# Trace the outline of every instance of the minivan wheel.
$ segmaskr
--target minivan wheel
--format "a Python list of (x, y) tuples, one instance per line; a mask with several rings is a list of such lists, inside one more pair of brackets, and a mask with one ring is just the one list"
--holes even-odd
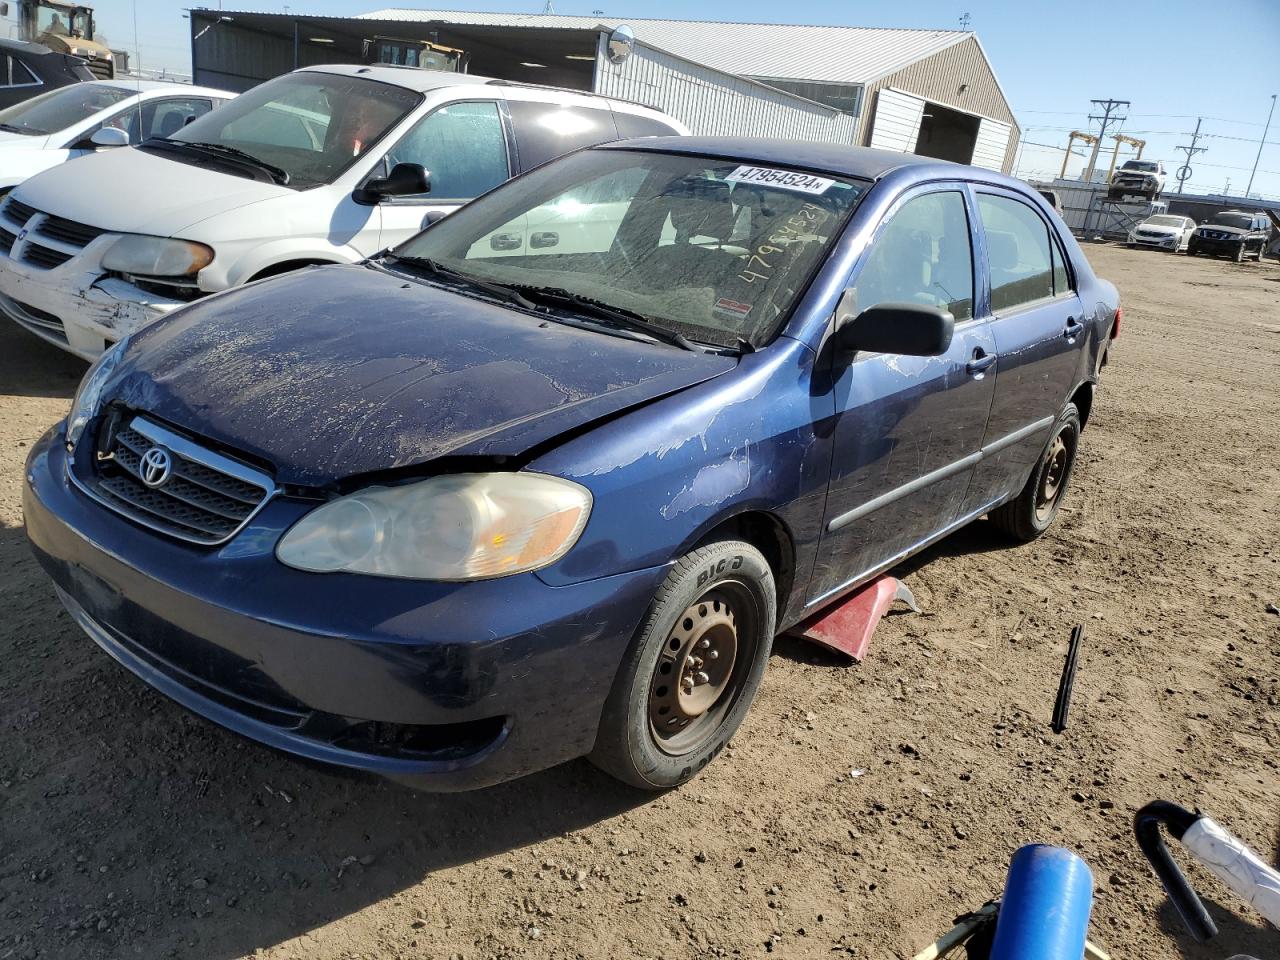
[(1079, 413), (1074, 403), (1068, 403), (1057, 421), (1052, 435), (1019, 495), (990, 513), (989, 518), (998, 529), (1015, 539), (1028, 542), (1042, 535), (1054, 521), (1066, 492), (1072, 473), (1081, 430)]
[(776, 619), (776, 595), (772, 569), (757, 549), (743, 542), (723, 541), (699, 548), (679, 559), (658, 591), (622, 664), (604, 709), (591, 762), (616, 778), (643, 789), (660, 790), (678, 786), (693, 778), (721, 751), (742, 722), (754, 698), (769, 658)]

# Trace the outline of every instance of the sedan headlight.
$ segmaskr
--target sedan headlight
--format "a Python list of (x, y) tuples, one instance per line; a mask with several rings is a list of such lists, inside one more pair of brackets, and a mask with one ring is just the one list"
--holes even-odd
[(66, 441), (68, 450), (73, 450), (88, 424), (97, 414), (101, 401), (104, 386), (118, 364), (128, 342), (126, 337), (104, 352), (90, 367), (79, 385), (67, 418)]
[(344, 571), (423, 580), (460, 581), (501, 577), (545, 567), (562, 557), (578, 539), (590, 514), (591, 493), (576, 483), (539, 473), (504, 473), (447, 475), (394, 487), (372, 487), (321, 506), (298, 521), (280, 540), (276, 552), (278, 559), (291, 567), (314, 572)]
[(188, 241), (139, 235), (128, 235), (121, 238), (106, 251), (101, 262), (104, 270), (164, 277), (193, 275), (213, 260), (214, 251), (204, 244)]

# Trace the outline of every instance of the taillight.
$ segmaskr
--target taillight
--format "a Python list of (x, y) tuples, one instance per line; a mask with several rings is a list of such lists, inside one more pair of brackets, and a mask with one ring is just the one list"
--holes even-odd
[(1113, 340), (1117, 338), (1119, 334), (1123, 315), (1123, 308), (1118, 306), (1115, 312), (1114, 317), (1113, 325), (1111, 333), (1111, 339)]

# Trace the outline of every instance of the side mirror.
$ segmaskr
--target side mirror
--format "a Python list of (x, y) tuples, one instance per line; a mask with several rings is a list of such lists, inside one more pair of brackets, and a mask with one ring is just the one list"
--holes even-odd
[(945, 353), (951, 345), (955, 322), (953, 314), (939, 308), (910, 303), (881, 303), (853, 315), (854, 291), (846, 291), (837, 309), (835, 337), (842, 348), (851, 351), (861, 351), (909, 356), (937, 356)]
[(129, 136), (127, 132), (115, 127), (102, 127), (93, 133), (86, 142), (82, 141), (77, 147), (90, 149), (99, 148), (115, 148), (129, 145)]
[(430, 192), (430, 175), (421, 164), (411, 163), (397, 163), (386, 177), (371, 179), (358, 191), (358, 198), (367, 202), (376, 202), (385, 197), (422, 194)]

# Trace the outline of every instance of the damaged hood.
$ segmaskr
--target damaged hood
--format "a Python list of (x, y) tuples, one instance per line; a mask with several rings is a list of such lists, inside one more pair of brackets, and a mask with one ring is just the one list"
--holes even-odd
[(177, 160), (164, 155), (130, 147), (118, 147), (83, 156), (71, 164), (62, 164), (22, 183), (15, 194), (18, 199), (40, 211), (114, 232), (172, 236), (207, 218), (259, 201), (295, 195), (288, 187), (258, 181)]
[(576, 328), (363, 266), (331, 266), (300, 271), (219, 294), (181, 310), (137, 334), (108, 385), (108, 398), (160, 418), (201, 438), (273, 465), (278, 482), (318, 487), (354, 475), (412, 466), (446, 455), (516, 456), (565, 432), (732, 370), (738, 358), (683, 350)]

